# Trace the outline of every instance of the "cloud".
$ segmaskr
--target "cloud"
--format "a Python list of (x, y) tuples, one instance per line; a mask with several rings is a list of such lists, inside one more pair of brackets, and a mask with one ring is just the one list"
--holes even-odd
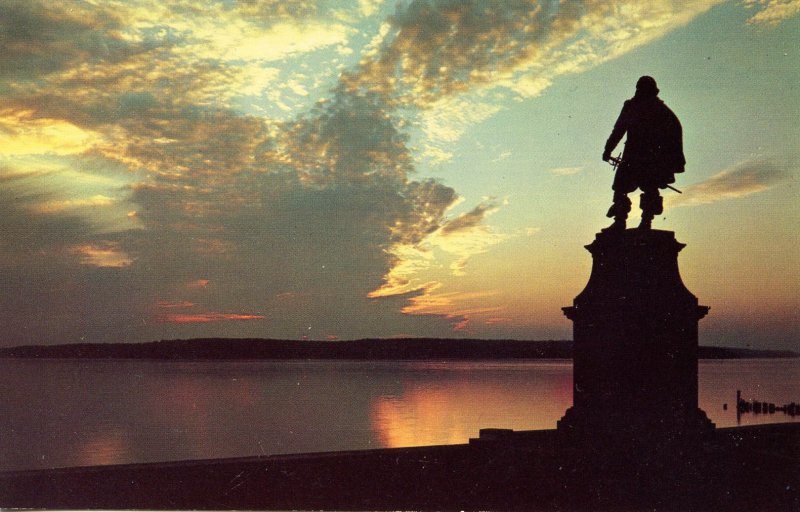
[(240, 13), (246, 16), (256, 16), (264, 20), (302, 19), (318, 15), (320, 12), (322, 2), (305, 0), (241, 0), (224, 6), (224, 8)]
[(357, 71), (343, 74), (343, 83), (350, 89), (379, 94), (405, 105), (411, 104), (428, 109), (441, 100), (479, 89), (502, 86), (524, 97), (536, 96), (549, 86), (556, 77), (585, 70), (646, 44), (687, 23), (723, 0), (708, 0), (690, 3), (673, 0), (658, 0), (644, 4), (634, 0), (618, 0), (610, 2), (504, 2), (414, 0), (398, 7), (375, 54), (364, 56)]
[(723, 171), (702, 182), (685, 187), (681, 195), (671, 197), (668, 201), (671, 206), (692, 206), (712, 203), (725, 200), (744, 197), (764, 191), (788, 179), (790, 174), (786, 169), (768, 160), (752, 160), (743, 162)]
[[(133, 124), (137, 131), (151, 130), (151, 137), (136, 138), (124, 148), (124, 156), (146, 167), (152, 177), (132, 188), (132, 198), (144, 230), (132, 234), (123, 246), (133, 259), (131, 273), (150, 272), (148, 296), (172, 303), (189, 302), (209, 311), (246, 311), (256, 305), (270, 318), (269, 327), (282, 336), (295, 337), (300, 326), (313, 326), (316, 333), (334, 334), (338, 332), (376, 335), (389, 324), (416, 333), (414, 325), (447, 327), (449, 320), (430, 315), (417, 322), (401, 312), (403, 298), (384, 298), (377, 303), (372, 295), (398, 261), (391, 251), (395, 246), (419, 244), (442, 225), (444, 210), (456, 200), (454, 190), (430, 180), (410, 181), (411, 162), (404, 136), (377, 99), (339, 94), (294, 121), (271, 126), (224, 112), (197, 112), (191, 117), (177, 116), (157, 129)], [(226, 322), (202, 322), (220, 326), (216, 332), (224, 333)], [(185, 316), (176, 326), (192, 326)], [(204, 287), (185, 285), (203, 279)], [(228, 135), (220, 139), (220, 127)]]
[(584, 72), (603, 63), (620, 57), (660, 38), (689, 22), (724, 0), (706, 0), (695, 2), (684, 2), (677, 0), (657, 0), (646, 3), (629, 0), (618, 0), (609, 2), (594, 2), (589, 4), (567, 3), (564, 10), (575, 15), (564, 24), (556, 20), (554, 30), (543, 40), (538, 53), (531, 58), (521, 61), (514, 71), (503, 81), (504, 85), (523, 97), (539, 96), (559, 76)]
[(759, 8), (759, 11), (748, 19), (748, 23), (755, 24), (759, 24), (776, 25), (800, 14), (800, 0), (745, 0), (744, 5), (749, 8)]
[(345, 181), (396, 180), (404, 180), (411, 167), (411, 157), (405, 145), (407, 137), (396, 126), (395, 121), (386, 110), (379, 98), (353, 95), (344, 92), (335, 95), (332, 100), (319, 104), (309, 117), (303, 117), (288, 127), (282, 140), (287, 145), (282, 155), (286, 156), (285, 163), (300, 172), (303, 180), (321, 185)]
[[(47, 343), (78, 341), (83, 337), (96, 340), (125, 336), (126, 330), (136, 323), (143, 311), (137, 308), (136, 283), (127, 278), (128, 267), (109, 258), (118, 246), (118, 240), (107, 240), (86, 220), (66, 212), (38, 213), (29, 206), (41, 197), (18, 189), (13, 192), (0, 189), (0, 284), (7, 292), (0, 296), (0, 322), (4, 327), (4, 344)], [(108, 250), (109, 254), (99, 254), (98, 250)]]
[(4, 234), (0, 239), (0, 249), (3, 255), (2, 262), (7, 263), (23, 263), (26, 258), (32, 258), (36, 256), (51, 257), (62, 255), (66, 245), (75, 240), (86, 240), (92, 232), (90, 225), (85, 221), (75, 216), (67, 215), (37, 215), (31, 205), (42, 198), (39, 194), (18, 190), (0, 190), (0, 231)]
[(539, 40), (550, 29), (552, 18), (562, 18), (564, 23), (577, 19), (577, 12), (568, 14), (569, 9), (560, 10), (552, 4), (500, 3), (433, 1), (418, 0), (399, 7), (390, 20), (390, 27), (378, 53), (363, 60), (357, 72), (345, 75), (345, 85), (353, 90), (365, 90), (421, 106), (429, 106), (442, 98), (466, 91), (475, 84), (486, 83), (503, 73), (514, 69), (517, 64), (536, 53)]
[(486, 102), (472, 101), (458, 97), (444, 99), (436, 103), (430, 110), (426, 112), (422, 120), (422, 130), (430, 141), (434, 143), (451, 143), (457, 141), (468, 128), (491, 117), (502, 109), (499, 105)]
[[(206, 18), (203, 25), (194, 26), (192, 31), (198, 41), (183, 48), (180, 53), (202, 58), (220, 58), (230, 61), (238, 60), (271, 62), (324, 48), (346, 43), (349, 31), (347, 27), (340, 24), (320, 21), (306, 20), (302, 25), (295, 22), (279, 22), (266, 27), (253, 24), (241, 18), (234, 20), (215, 20)], [(220, 37), (220, 33), (226, 33), (225, 37)]]
[(472, 230), (479, 226), (481, 226), (485, 217), (497, 211), (498, 207), (494, 201), (489, 200), (480, 204), (470, 211), (460, 215), (455, 219), (442, 226), (440, 233), (444, 236), (449, 236), (455, 233)]
[[(381, 11), (376, 1), (359, 0), (348, 15), (339, 2), (287, 0), (59, 2), (9, 0), (0, 6), (0, 29), (4, 50), (0, 58), (0, 145), (0, 285), (16, 292), (0, 299), (0, 320), (7, 329), (9, 342), (119, 341), (191, 336), (360, 337), (406, 334), (435, 336), (468, 326), (469, 317), (485, 313), (478, 297), (444, 293), (432, 285), (445, 275), (464, 275), (469, 259), (510, 237), (486, 225), (486, 218), (501, 205), (488, 199), (449, 221), (446, 213), (460, 200), (456, 190), (435, 180), (416, 177), (408, 130), (421, 127), (427, 156), (441, 160), (449, 158), (447, 146), (498, 111), (497, 94), (524, 97), (541, 93), (555, 78), (615, 57), (684, 23), (714, 3), (657, 1), (644, 10), (635, 2), (551, 2), (413, 1), (401, 3), (371, 41), (352, 21)], [(360, 61), (337, 76), (344, 48), (359, 48), (353, 41), (365, 42)], [(338, 70), (318, 77), (318, 69)]]
[(5, 156), (19, 155), (46, 154), (69, 155), (83, 152), (102, 141), (103, 137), (95, 131), (81, 128), (67, 121), (56, 119), (33, 118), (30, 111), (7, 112), (4, 116), (0, 110), (0, 146)]
[(100, 241), (68, 248), (70, 252), (79, 256), (82, 264), (100, 267), (125, 267), (131, 264), (132, 260), (125, 252), (121, 250), (118, 241)]
[(452, 330), (458, 332), (469, 332), (471, 324), (476, 318), (483, 318), (496, 315), (502, 312), (503, 308), (499, 306), (486, 306), (487, 301), (497, 294), (493, 291), (467, 292), (448, 292), (444, 293), (437, 291), (443, 286), (439, 282), (426, 283), (423, 288), (424, 292), (410, 299), (409, 304), (402, 309), (404, 313), (416, 315), (437, 315), (451, 320)]
[(57, 4), (35, 0), (6, 0), (0, 8), (0, 33), (2, 37), (3, 51), (0, 55), (0, 76), (7, 78), (28, 79), (35, 75), (39, 76), (65, 69), (92, 55), (112, 61), (124, 58), (130, 51), (129, 44), (119, 35), (120, 19), (110, 11), (79, 3)]
[[(48, 193), (32, 194), (8, 220), (25, 217), (24, 226), (42, 226), (41, 244), (58, 244), (37, 248), (32, 233), (8, 228), (12, 241), (3, 247), (2, 262), (13, 267), (6, 276), (40, 276), (37, 284), (18, 277), (7, 285), (26, 289), (24, 299), (6, 309), (14, 315), (17, 340), (66, 341), (81, 339), (137, 340), (165, 336), (266, 334), (264, 322), (235, 322), (268, 317), (272, 336), (296, 337), (298, 330), (355, 336), (379, 336), (388, 329), (434, 334), (450, 323), (431, 314), (418, 321), (400, 312), (406, 298), (371, 299), (367, 294), (379, 287), (396, 261), (389, 250), (397, 244), (416, 244), (440, 227), (445, 209), (457, 199), (454, 190), (431, 180), (411, 181), (412, 162), (398, 118), (377, 98), (339, 93), (293, 121), (277, 122), (236, 112), (208, 98), (220, 87), (236, 83), (236, 70), (196, 55), (188, 58), (178, 49), (183, 42), (199, 35), (190, 4), (179, 4), (189, 10), (184, 23), (165, 17), (172, 28), (161, 34), (123, 27), (132, 51), (119, 60), (65, 58), (32, 87), (8, 84), (8, 134), (35, 134), (42, 144), (19, 144), (28, 159), (31, 150), (57, 160), (57, 174), (66, 176), (72, 162), (89, 178), (102, 168), (126, 168), (127, 180), (112, 185), (125, 192), (125, 220), (135, 220), (136, 228), (100, 234), (84, 210), (115, 205), (119, 196), (104, 189), (79, 195), (67, 184), (56, 194), (51, 181), (39, 183)], [(24, 305), (34, 303), (36, 294), (48, 294), (63, 305), (33, 311)], [(195, 304), (192, 312), (161, 313), (152, 304)], [(78, 134), (103, 133), (64, 147), (69, 129)], [(120, 18), (147, 20), (147, 14), (120, 6)], [(70, 288), (78, 293), (88, 312), (76, 315)], [(41, 174), (14, 172), (14, 184)], [(60, 325), (60, 337), (46, 327), (30, 329), (30, 325)], [(94, 287), (109, 278), (115, 279), (99, 294)], [(289, 82), (295, 93), (303, 93), (303, 82)], [(48, 139), (41, 134), (54, 127), (61, 131)], [(40, 321), (49, 309), (54, 315), (48, 322)], [(264, 30), (277, 30), (281, 22), (274, 22)], [(49, 256), (27, 258), (30, 253)]]
[[(108, 12), (97, 9), (78, 20), (34, 2), (5, 4), (3, 9), (20, 22), (6, 56), (16, 60), (50, 52), (53, 60), (5, 77), (4, 147), (30, 160), (32, 153), (58, 159), (57, 175), (66, 177), (69, 157), (82, 168), (93, 159), (106, 167), (121, 166), (131, 172), (127, 180), (112, 186), (124, 191), (138, 228), (101, 234), (81, 209), (113, 206), (118, 196), (107, 188), (78, 195), (66, 181), (62, 191), (52, 190), (52, 176), (38, 185), (48, 192), (20, 195), (20, 185), (42, 173), (13, 171), (14, 181), (4, 180), (17, 205), (5, 215), (3, 257), (9, 289), (23, 288), (25, 297), (7, 305), (18, 335), (62, 341), (110, 333), (135, 339), (163, 334), (163, 320), (176, 326), (173, 334), (192, 334), (192, 324), (214, 324), (204, 333), (221, 335), (234, 332), (223, 327), (254, 316), (240, 311), (269, 311), (275, 335), (294, 337), (299, 325), (314, 325), (328, 333), (379, 335), (389, 317), (402, 332), (416, 330), (401, 312), (402, 300), (388, 299), (378, 305), (367, 294), (378, 288), (395, 261), (388, 250), (396, 244), (418, 243), (440, 226), (443, 211), (455, 200), (454, 190), (431, 181), (410, 181), (412, 162), (396, 119), (377, 98), (340, 94), (294, 121), (279, 124), (226, 109), (230, 91), (242, 76), (261, 76), (265, 86), (281, 75), (270, 69), (259, 75), (253, 66), (227, 66), (224, 60), (269, 61), (344, 42), (342, 28), (294, 22), (315, 12), (285, 10), (281, 3), (257, 2), (244, 6), (260, 22), (247, 21), (233, 10), (209, 18), (190, 3), (171, 3), (168, 10), (153, 3), (114, 4)], [(155, 303), (196, 304), (191, 314), (166, 316), (152, 309)], [(240, 37), (271, 43), (258, 51), (241, 52)], [(49, 337), (27, 325), (60, 325), (62, 337)], [(76, 314), (69, 290), (80, 293), (89, 314)], [(235, 17), (238, 31), (215, 31), (215, 23)], [(40, 293), (59, 303), (31, 309)], [(295, 94), (305, 94), (304, 81), (286, 81)], [(443, 324), (431, 317), (418, 323), (434, 331)], [(102, 293), (92, 288), (105, 277), (115, 276)], [(23, 31), (27, 25), (49, 27), (47, 32)], [(99, 169), (92, 165), (81, 178), (83, 182)], [(259, 335), (261, 326), (240, 332)], [(41, 320), (50, 310), (53, 319)]]
[(69, 209), (84, 207), (100, 207), (113, 205), (115, 202), (113, 198), (99, 194), (88, 198), (72, 199), (52, 200), (37, 204), (32, 206), (33, 209), (42, 213), (59, 211)]
[(380, 0), (358, 0), (358, 4), (360, 11), (361, 15), (367, 17), (373, 15), (379, 9), (381, 2)]
[(496, 295), (494, 291), (436, 293), (435, 291), (441, 285), (438, 283), (432, 283), (427, 286), (428, 294), (416, 296), (411, 300), (411, 304), (404, 308), (404, 312), (422, 314), (458, 315), (460, 316), (479, 313), (497, 312), (499, 308), (495, 307), (456, 307), (456, 305), (471, 302), (483, 303), (486, 298)]
[[(143, 108), (206, 105), (230, 107), (244, 96), (254, 96), (247, 102), (255, 107), (266, 94), (291, 94), (273, 87), (277, 84), (293, 82), (295, 92), (302, 89), (296, 70), (280, 70), (270, 63), (345, 44), (352, 29), (342, 24), (326, 22), (315, 15), (328, 11), (303, 2), (286, 6), (267, 2), (155, 2), (148, 0), (125, 2), (110, 0), (97, 7), (78, 2), (61, 2), (58, 8), (35, 0), (31, 2), (5, 2), (1, 8), (8, 27), (0, 69), (7, 63), (8, 73), (0, 73), (0, 84), (8, 87), (10, 104), (20, 110), (29, 110), (37, 119), (42, 111), (83, 128), (105, 124), (127, 114), (134, 115)], [(149, 104), (128, 112), (119, 100), (125, 96), (149, 97)]]
[(417, 109), (412, 115), (426, 137), (422, 153), (433, 165), (450, 160), (448, 145), (461, 138), (466, 131), (500, 111), (498, 98), (526, 99), (540, 95), (560, 76), (583, 72), (649, 43), (684, 25), (723, 0), (706, 0), (688, 3), (677, 0), (657, 0), (644, 4), (636, 0), (617, 0), (609, 2), (499, 2), (435, 0), (416, 0), (400, 4), (365, 51), (357, 67), (341, 74), (341, 87), (353, 93), (379, 95), (386, 105)]
[[(438, 223), (425, 226), (421, 231), (426, 236), (412, 238), (404, 237), (400, 239), (388, 250), (393, 257), (393, 266), (385, 276), (383, 284), (368, 295), (374, 298), (392, 296), (419, 292), (423, 298), (415, 297), (416, 302), (424, 299), (431, 289), (430, 283), (424, 281), (422, 277), (448, 259), (452, 260), (449, 265), (452, 275), (464, 276), (467, 263), (472, 256), (486, 252), (488, 248), (507, 239), (506, 235), (495, 233), (483, 224), (484, 219), (499, 209), (497, 203), (489, 198), (470, 211), (460, 215), (454, 219), (446, 221), (441, 216), (444, 210), (439, 213)], [(435, 251), (443, 253), (437, 257), (433, 256)], [(407, 314), (415, 310), (403, 309)], [(446, 209), (453, 206), (454, 200)]]
[(487, 199), (470, 211), (459, 216), (443, 225), (441, 229), (427, 242), (432, 246), (456, 257), (449, 265), (453, 276), (463, 276), (468, 262), (473, 256), (487, 252), (489, 248), (508, 239), (510, 235), (495, 232), (484, 224), (485, 219), (499, 209), (499, 204), (492, 199)]
[(165, 315), (161, 320), (162, 322), (180, 324), (208, 323), (217, 322), (265, 320), (264, 315), (259, 315), (236, 313), (229, 313), (209, 312), (207, 313), (173, 313)]
[(387, 251), (392, 257), (392, 266), (385, 275), (381, 286), (369, 292), (368, 297), (373, 298), (379, 298), (395, 296), (424, 291), (428, 284), (419, 282), (419, 274), (431, 267), (435, 262), (434, 255), (428, 249), (419, 247), (415, 244), (395, 244)]
[(138, 219), (129, 212), (135, 207), (127, 199), (126, 185), (130, 179), (126, 171), (116, 168), (97, 158), (73, 155), (34, 154), (22, 155), (0, 156), (0, 190), (24, 199), (19, 201), (19, 207), (24, 208), (31, 214), (39, 213), (46, 217), (70, 216), (82, 219), (97, 232), (113, 232), (138, 227)]
[(438, 146), (429, 144), (425, 144), (421, 154), (421, 156), (434, 166), (440, 165), (450, 161), (454, 157), (453, 153), (445, 150)]
[(158, 301), (157, 306), (158, 308), (171, 309), (184, 309), (191, 308), (195, 306), (193, 303), (184, 301), (185, 302), (177, 302), (177, 303), (166, 301)]

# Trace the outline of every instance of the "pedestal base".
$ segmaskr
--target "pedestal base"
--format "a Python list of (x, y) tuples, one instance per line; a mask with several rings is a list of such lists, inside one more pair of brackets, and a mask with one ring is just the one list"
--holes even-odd
[(592, 444), (601, 445), (615, 445), (624, 444), (649, 446), (673, 442), (685, 445), (689, 441), (702, 439), (712, 434), (716, 428), (704, 411), (698, 408), (690, 411), (649, 411), (632, 405), (626, 407), (622, 406), (616, 411), (592, 411), (574, 407), (569, 408), (562, 419), (557, 422), (557, 431), (574, 441), (585, 440)]
[(708, 311), (684, 285), (679, 274), (677, 256), (684, 246), (675, 240), (674, 233), (666, 231), (633, 229), (622, 232), (601, 232), (587, 248), (593, 256), (592, 272), (586, 287), (564, 311), (573, 322), (574, 353), (573, 360), (573, 405), (558, 424), (558, 430), (576, 441), (617, 446), (654, 446), (677, 440), (685, 444), (690, 438), (701, 438), (714, 430), (714, 425), (697, 405), (697, 370), (698, 322)]

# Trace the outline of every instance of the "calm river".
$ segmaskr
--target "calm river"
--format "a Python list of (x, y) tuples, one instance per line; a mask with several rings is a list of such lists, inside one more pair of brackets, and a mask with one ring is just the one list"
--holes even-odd
[[(551, 429), (571, 404), (571, 362), (560, 360), (497, 362), (380, 362), (314, 361), (170, 362), (130, 361), (0, 360), (0, 470), (232, 457), (268, 454), (460, 443), (477, 436), (480, 428)], [(782, 404), (800, 400), (800, 359), (788, 360), (732, 360), (700, 362), (700, 405), (718, 426), (736, 426), (735, 393), (740, 388), (744, 397)], [(800, 420), (780, 413), (772, 415), (744, 415), (741, 424)]]

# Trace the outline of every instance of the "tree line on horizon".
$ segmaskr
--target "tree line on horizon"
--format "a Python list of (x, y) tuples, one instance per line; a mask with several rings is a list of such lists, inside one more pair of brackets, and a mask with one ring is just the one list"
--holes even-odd
[[(284, 360), (297, 359), (384, 360), (430, 360), (441, 359), (464, 360), (539, 359), (572, 359), (573, 342), (569, 340), (548, 340), (544, 341), (424, 338), (380, 339), (369, 339), (337, 341), (201, 338), (182, 340), (165, 340), (140, 343), (92, 343), (22, 346), (0, 349), (0, 357), (11, 358), (129, 359), (180, 360), (225, 360), (248, 359)], [(709, 359), (746, 358), (779, 358), (800, 357), (798, 353), (790, 351), (762, 350), (722, 347), (700, 346), (698, 357)]]

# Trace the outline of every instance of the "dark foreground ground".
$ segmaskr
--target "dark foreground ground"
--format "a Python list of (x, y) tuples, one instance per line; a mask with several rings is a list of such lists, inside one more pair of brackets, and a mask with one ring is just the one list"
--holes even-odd
[(800, 510), (800, 423), (721, 429), (700, 443), (642, 448), (614, 447), (599, 438), (580, 447), (553, 431), (482, 431), (481, 438), (462, 445), (168, 463), (0, 473), (0, 508), (117, 509), (332, 509), (542, 510)]

